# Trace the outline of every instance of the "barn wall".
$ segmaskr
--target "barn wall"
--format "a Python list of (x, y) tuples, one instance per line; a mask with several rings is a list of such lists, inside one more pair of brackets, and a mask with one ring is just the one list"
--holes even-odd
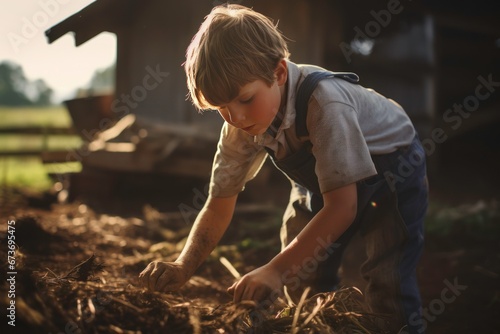
[[(222, 125), (217, 113), (206, 113), (202, 116), (198, 115), (186, 97), (187, 91), (183, 69), (181, 65), (185, 59), (185, 51), (192, 37), (196, 32), (205, 16), (210, 12), (213, 3), (190, 0), (181, 2), (152, 1), (135, 12), (132, 21), (124, 26), (118, 34), (118, 53), (116, 95), (119, 99), (123, 94), (130, 95), (135, 91), (140, 92), (144, 77), (148, 74), (147, 67), (155, 69), (158, 65), (161, 71), (170, 73), (156, 89), (147, 92), (147, 98), (139, 102), (136, 108), (129, 108), (132, 112), (165, 122), (182, 123), (207, 123), (215, 132)], [(306, 0), (284, 1), (274, 1), (254, 0), (241, 3), (250, 6), (280, 22), (279, 27), (287, 37), (291, 39), (290, 46), (293, 61), (311, 63), (324, 65), (325, 40), (332, 36), (326, 36), (324, 26), (327, 20), (325, 13), (326, 0), (312, 4)]]
[[(147, 97), (141, 100), (132, 112), (154, 119), (158, 119), (166, 122), (185, 123), (191, 119), (193, 110), (186, 98), (185, 76), (181, 65), (184, 61), (185, 49), (195, 29), (195, 16), (189, 6), (190, 2), (176, 2), (174, 10), (172, 2), (154, 1), (143, 7), (134, 15), (134, 20), (121, 37), (120, 44), (124, 44), (122, 54), (118, 56), (125, 58), (119, 65), (118, 72), (128, 72), (128, 75), (123, 75), (125, 82), (117, 82), (117, 97), (123, 93), (130, 94), (141, 89), (136, 86), (144, 86), (144, 78), (154, 72), (169, 73), (166, 77), (162, 73), (156, 89), (147, 90)], [(155, 84), (155, 80), (150, 80), (151, 84)]]

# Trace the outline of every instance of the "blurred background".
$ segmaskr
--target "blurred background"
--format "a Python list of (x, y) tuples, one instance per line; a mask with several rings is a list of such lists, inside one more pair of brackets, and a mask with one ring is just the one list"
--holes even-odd
[[(4, 2), (0, 16), (0, 170), (2, 211), (11, 214), (24, 204), (50, 210), (53, 203), (68, 203), (77, 200), (101, 204), (108, 200), (118, 213), (129, 210), (127, 203), (145, 202), (175, 208), (198, 188), (205, 194), (221, 121), (215, 113), (198, 114), (186, 98), (185, 76), (182, 67), (186, 48), (204, 17), (220, 1), (94, 0)], [(333, 71), (352, 71), (359, 75), (363, 86), (372, 88), (401, 104), (414, 122), (426, 149), (431, 192), (431, 204), (426, 227), (430, 257), (424, 257), (422, 276), (424, 300), (428, 302), (438, 295), (444, 279), (458, 272), (471, 284), (487, 287), (479, 296), (449, 307), (434, 327), (442, 329), (456, 317), (474, 302), (490, 306), (471, 313), (472, 318), (499, 308), (500, 253), (497, 246), (500, 229), (500, 176), (500, 13), (496, 1), (406, 0), (349, 1), (345, 0), (249, 0), (232, 2), (252, 7), (273, 19), (288, 39), (293, 62), (319, 65)], [(267, 164), (242, 195), (243, 199), (284, 206), (288, 198), (287, 180)], [(488, 315), (482, 332), (497, 333), (487, 322), (493, 320)], [(271, 185), (272, 191), (262, 193), (263, 184)]]

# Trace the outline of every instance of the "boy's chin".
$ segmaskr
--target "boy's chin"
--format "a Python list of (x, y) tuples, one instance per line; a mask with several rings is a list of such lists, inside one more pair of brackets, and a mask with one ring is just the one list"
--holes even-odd
[(259, 129), (252, 129), (247, 132), (248, 133), (254, 136), (261, 135), (265, 133), (267, 129), (257, 128)]

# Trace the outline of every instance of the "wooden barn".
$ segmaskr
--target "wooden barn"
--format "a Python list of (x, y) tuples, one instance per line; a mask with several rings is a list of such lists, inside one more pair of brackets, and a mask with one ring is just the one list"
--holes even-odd
[[(429, 157), (435, 169), (439, 168), (438, 150), (444, 147), (439, 141), (446, 138), (448, 145), (452, 138), (479, 131), (500, 121), (500, 93), (491, 92), (484, 100), (467, 98), (474, 95), (476, 87), (489, 77), (500, 82), (500, 25), (493, 1), (478, 1), (474, 7), (449, 1), (367, 1), (250, 0), (233, 2), (249, 6), (273, 18), (288, 38), (293, 62), (316, 64), (335, 71), (352, 71), (358, 73), (364, 86), (371, 87), (401, 104), (415, 123), (422, 139), (427, 139)], [(80, 45), (104, 31), (117, 34), (116, 82), (114, 95), (82, 98), (66, 102), (77, 129), (86, 141), (98, 139), (76, 158), (84, 164), (84, 172), (107, 170), (192, 176), (207, 179), (221, 121), (215, 113), (198, 114), (186, 98), (187, 90), (182, 66), (187, 46), (205, 16), (220, 1), (98, 0), (48, 30), (46, 34), (50, 43), (69, 32), (73, 32), (76, 45)], [(474, 110), (475, 116), (460, 123), (460, 114), (448, 112), (458, 102)], [(123, 122), (114, 132), (104, 131), (101, 137), (97, 135), (119, 119)]]

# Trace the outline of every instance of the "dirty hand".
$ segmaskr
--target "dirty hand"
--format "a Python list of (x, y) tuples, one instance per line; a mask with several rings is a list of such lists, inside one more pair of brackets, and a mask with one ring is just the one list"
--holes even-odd
[(179, 288), (189, 279), (187, 272), (182, 263), (170, 262), (152, 261), (139, 275), (139, 280), (141, 285), (151, 291), (156, 291), (163, 292), (175, 290)]
[(267, 298), (272, 302), (279, 296), (282, 294), (283, 283), (281, 277), (281, 273), (269, 264), (267, 264), (254, 270), (244, 276), (238, 281), (226, 290), (233, 295), (233, 301), (238, 302), (242, 300), (253, 300), (257, 302), (261, 302)]

